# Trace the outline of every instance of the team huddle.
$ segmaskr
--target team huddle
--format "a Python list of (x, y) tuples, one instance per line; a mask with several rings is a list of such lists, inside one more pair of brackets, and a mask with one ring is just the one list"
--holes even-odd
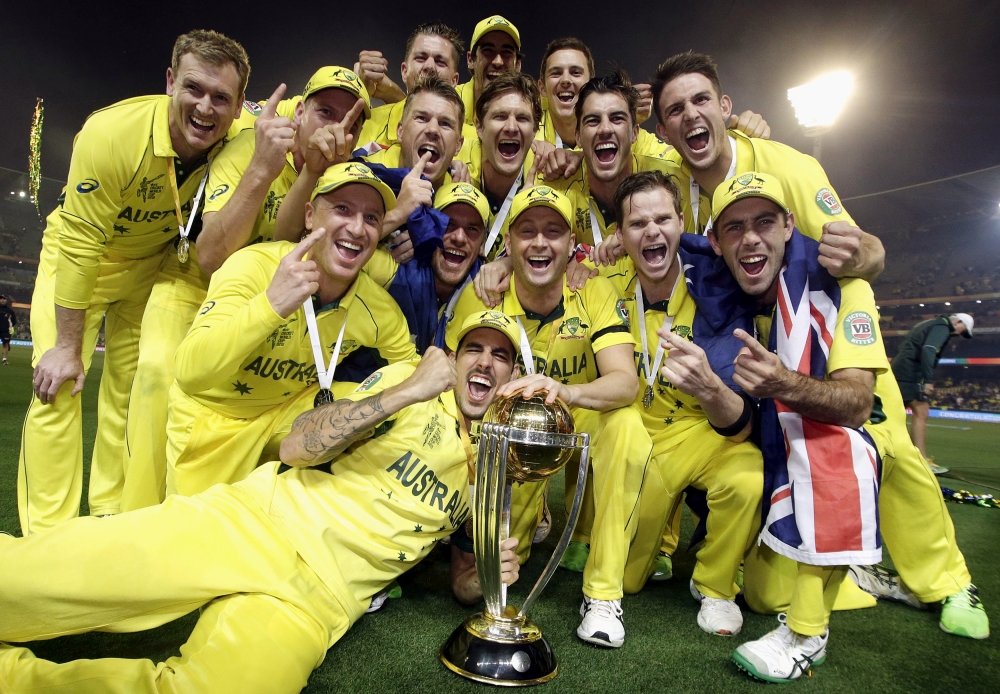
[[(399, 87), (379, 51), (363, 51), (355, 67), (325, 66), (292, 98), (281, 84), (263, 104), (244, 100), (250, 65), (241, 45), (214, 31), (192, 31), (176, 40), (165, 94), (128, 99), (91, 114), (75, 140), (67, 187), (47, 222), (32, 305), (34, 394), (23, 428), (17, 483), (22, 538), (0, 537), (0, 691), (114, 691), (297, 692), (349, 626), (399, 591), (395, 580), (444, 540), (451, 545), (451, 592), (464, 605), (482, 600), (472, 547), (469, 490), (479, 423), (496, 396), (541, 394), (563, 401), (592, 442), (583, 512), (561, 566), (584, 575), (578, 638), (611, 649), (626, 642), (622, 596), (671, 577), (684, 500), (695, 517), (696, 564), (689, 587), (702, 631), (735, 637), (744, 625), (737, 595), (755, 612), (780, 615), (777, 629), (734, 650), (735, 665), (759, 680), (789, 682), (825, 661), (832, 611), (872, 607), (878, 598), (941, 607), (940, 628), (955, 635), (986, 639), (990, 628), (936, 481), (908, 434), (903, 400), (885, 354), (871, 285), (885, 264), (882, 244), (853, 224), (817, 160), (770, 140), (766, 121), (749, 111), (736, 116), (711, 57), (691, 52), (666, 58), (650, 85), (636, 85), (620, 70), (598, 77), (589, 47), (572, 37), (549, 43), (537, 79), (523, 72), (520, 34), (507, 19), (494, 15), (476, 25), (468, 52), (458, 32), (440, 23), (419, 25), (407, 42)], [(96, 630), (138, 632), (199, 609), (200, 617), (180, 656), (164, 661), (105, 659), (53, 664), (8, 644)], [(546, 483), (523, 483), (512, 490), (510, 537), (501, 544), (502, 580), (509, 584), (552, 527)], [(106, 348), (88, 493), (91, 517), (77, 518), (84, 479), (81, 392), (102, 324)], [(881, 568), (883, 538), (899, 576)], [(458, 84), (463, 55), (473, 79)], [(638, 127), (653, 116), (658, 137)]]

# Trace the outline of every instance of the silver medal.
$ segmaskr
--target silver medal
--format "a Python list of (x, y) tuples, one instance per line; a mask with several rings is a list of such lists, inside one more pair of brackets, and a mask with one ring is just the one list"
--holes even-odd
[(334, 403), (334, 397), (330, 389), (320, 389), (314, 399), (314, 407), (320, 407), (324, 405)]

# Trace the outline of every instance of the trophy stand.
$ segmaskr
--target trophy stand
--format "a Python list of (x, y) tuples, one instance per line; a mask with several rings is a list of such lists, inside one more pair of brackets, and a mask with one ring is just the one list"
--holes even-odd
[[(477, 570), (486, 609), (469, 617), (454, 631), (441, 649), (440, 658), (447, 668), (468, 679), (500, 686), (525, 686), (543, 683), (557, 676), (558, 664), (550, 646), (538, 627), (527, 618), (526, 613), (553, 575), (568, 545), (577, 521), (585, 487), (589, 449), (589, 434), (575, 434), (571, 415), (562, 403), (551, 406), (544, 404), (544, 394), (525, 400), (518, 393), (493, 403), (487, 414), (479, 444), (473, 505), (473, 536)], [(544, 481), (562, 469), (575, 450), (580, 450), (581, 456), (575, 496), (563, 533), (545, 568), (520, 609), (507, 604), (506, 585), (501, 582), (500, 543), (509, 536), (511, 499), (513, 483)]]

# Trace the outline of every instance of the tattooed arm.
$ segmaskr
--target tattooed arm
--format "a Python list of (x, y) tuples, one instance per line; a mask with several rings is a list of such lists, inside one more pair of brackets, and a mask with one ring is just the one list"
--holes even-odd
[(410, 405), (427, 401), (454, 387), (456, 380), (455, 363), (441, 350), (430, 346), (411, 376), (399, 384), (357, 401), (345, 398), (306, 412), (295, 419), (290, 434), (281, 442), (280, 455), (282, 462), (293, 467), (312, 466), (328, 462), (347, 449), (350, 445), (371, 435), (375, 427)]

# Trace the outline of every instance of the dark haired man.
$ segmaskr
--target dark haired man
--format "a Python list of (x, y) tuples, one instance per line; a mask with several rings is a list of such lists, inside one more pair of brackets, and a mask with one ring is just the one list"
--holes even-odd
[(80, 397), (99, 331), (105, 325), (106, 356), (99, 396), (99, 422), (91, 469), (89, 502), (91, 515), (110, 515), (120, 511), (126, 415), (136, 362), (142, 317), (164, 253), (176, 253), (171, 244), (180, 233), (185, 244), (209, 165), (241, 106), (250, 68), (245, 50), (236, 42), (216, 32), (196, 30), (180, 36), (175, 43), (170, 67), (166, 70), (166, 95), (136, 97), (92, 113), (75, 139), (67, 186), (60, 206), (48, 216), (32, 303), (31, 327), (34, 344), (33, 396), (24, 424), (18, 472), (18, 505), (22, 532), (26, 535), (47, 530), (79, 514), (83, 467), (82, 414)]
[[(658, 133), (676, 148), (668, 157), (680, 165), (679, 184), (688, 231), (699, 231), (709, 225), (711, 198), (724, 180), (755, 171), (773, 175), (781, 186), (783, 197), (803, 234), (819, 242), (819, 263), (835, 277), (856, 277), (871, 280), (883, 270), (884, 250), (878, 239), (857, 228), (835, 194), (820, 164), (814, 159), (778, 142), (749, 139), (724, 128), (732, 104), (721, 88), (716, 66), (708, 55), (689, 52), (671, 57), (660, 66), (654, 88)], [(902, 581), (923, 604), (945, 601), (941, 624), (946, 631), (981, 639), (989, 630), (977, 596), (968, 590), (972, 579), (955, 539), (953, 523), (941, 497), (939, 485), (910, 440), (904, 418), (890, 417), (888, 423), (895, 455), (886, 457), (879, 502), (883, 533)], [(859, 568), (853, 572), (864, 589), (879, 597), (896, 599), (900, 589), (897, 580), (882, 580), (878, 571)], [(909, 522), (916, 512), (925, 522)]]

